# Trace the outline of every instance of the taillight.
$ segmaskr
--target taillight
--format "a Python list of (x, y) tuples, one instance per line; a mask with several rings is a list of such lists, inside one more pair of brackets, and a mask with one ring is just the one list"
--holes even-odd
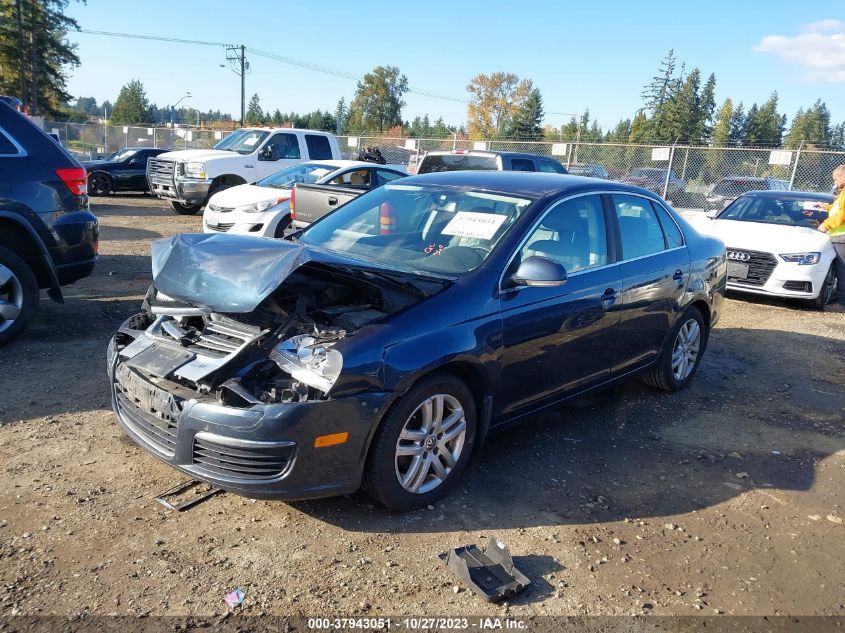
[(59, 168), (54, 171), (60, 179), (74, 195), (83, 195), (87, 194), (87, 173), (85, 169), (81, 167), (75, 168)]
[(295, 195), (296, 189), (295, 185), (291, 192), (290, 201), (290, 214), (291, 220), (296, 220), (295, 209)]

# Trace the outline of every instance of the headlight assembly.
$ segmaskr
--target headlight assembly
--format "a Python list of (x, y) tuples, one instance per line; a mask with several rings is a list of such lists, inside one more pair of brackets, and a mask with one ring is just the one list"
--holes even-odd
[(310, 335), (298, 335), (284, 341), (272, 350), (270, 357), (282, 370), (288, 372), (294, 379), (323, 392), (327, 393), (335, 383), (341, 372), (343, 364), (342, 355), (338, 351), (331, 349), (332, 341), (319, 341)]
[(273, 199), (251, 204), (239, 206), (233, 209), (238, 212), (255, 213), (260, 213), (266, 211), (277, 204), (278, 204), (279, 200), (271, 200)]
[(819, 263), (821, 259), (821, 252), (805, 252), (803, 253), (781, 254), (779, 255), (785, 262), (792, 263), (796, 263), (800, 265), (814, 265)]
[(184, 173), (186, 177), (192, 178), (205, 179), (206, 175), (205, 169), (203, 163), (189, 163), (184, 163)]

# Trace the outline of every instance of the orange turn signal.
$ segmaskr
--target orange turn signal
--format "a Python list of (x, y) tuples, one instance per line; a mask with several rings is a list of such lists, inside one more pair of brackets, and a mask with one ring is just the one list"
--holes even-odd
[(348, 432), (342, 432), (316, 437), (314, 443), (315, 448), (321, 448), (344, 443), (348, 440), (349, 434)]

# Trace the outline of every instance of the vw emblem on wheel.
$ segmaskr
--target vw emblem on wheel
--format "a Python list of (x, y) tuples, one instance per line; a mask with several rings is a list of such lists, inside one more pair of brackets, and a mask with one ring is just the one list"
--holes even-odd
[(738, 261), (749, 261), (751, 258), (751, 254), (746, 252), (738, 251), (727, 251), (727, 258), (731, 260)]

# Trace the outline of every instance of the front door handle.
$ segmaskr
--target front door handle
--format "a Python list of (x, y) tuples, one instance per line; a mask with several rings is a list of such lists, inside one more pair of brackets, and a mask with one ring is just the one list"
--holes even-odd
[(616, 299), (617, 293), (613, 288), (607, 288), (603, 294), (600, 299), (603, 306), (608, 308), (614, 304)]
[(682, 270), (678, 269), (679, 270), (676, 270), (672, 278), (676, 281), (679, 286), (683, 285), (685, 275), (684, 274)]
[(328, 204), (331, 206), (333, 206), (337, 204), (338, 203), (338, 199), (337, 198), (332, 196), (327, 199)]

